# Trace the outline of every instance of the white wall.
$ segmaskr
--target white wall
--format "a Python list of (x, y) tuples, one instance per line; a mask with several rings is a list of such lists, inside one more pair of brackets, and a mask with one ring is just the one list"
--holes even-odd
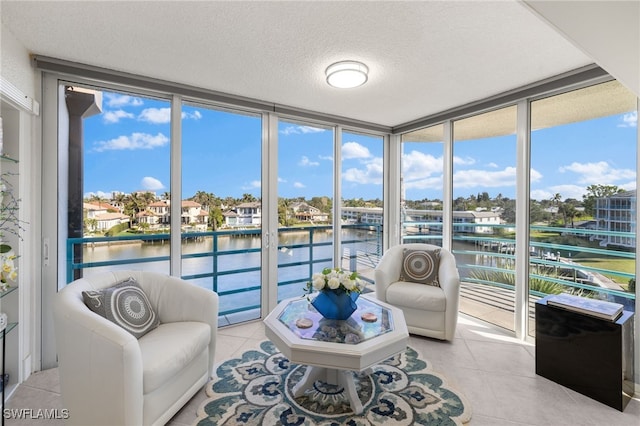
[(553, 1), (525, 0), (524, 4), (538, 16), (562, 34), (573, 44), (594, 60), (599, 65), (640, 98), (640, 1), (592, 1)]
[(35, 72), (31, 65), (29, 52), (0, 21), (0, 75), (10, 82), (26, 95), (32, 98), (36, 98), (36, 89)]
[[(19, 336), (18, 354), (19, 362), (19, 382), (25, 380), (39, 365), (39, 354), (37, 348), (39, 332), (36, 328), (38, 323), (37, 294), (40, 272), (39, 268), (40, 262), (39, 238), (40, 186), (39, 119), (37, 115), (40, 94), (38, 88), (39, 77), (32, 67), (28, 50), (0, 22), (0, 73), (3, 83), (1, 92), (4, 96), (2, 104), (9, 109), (2, 114), (11, 117), (11, 122), (2, 125), (13, 126), (13, 138), (4, 141), (5, 148), (11, 155), (19, 160), (18, 167), (19, 196), (21, 200), (19, 217), (24, 223), (23, 239), (19, 244), (20, 256), (18, 260), (19, 276), (18, 286), (19, 302), (18, 328)], [(29, 99), (27, 104), (16, 103), (8, 94), (17, 95), (20, 100)]]

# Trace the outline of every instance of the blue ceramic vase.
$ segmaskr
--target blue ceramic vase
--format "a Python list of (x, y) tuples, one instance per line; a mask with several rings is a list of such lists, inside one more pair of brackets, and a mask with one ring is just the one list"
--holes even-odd
[(357, 308), (356, 301), (359, 296), (359, 293), (355, 292), (348, 293), (341, 289), (332, 290), (330, 289), (324, 289), (319, 291), (316, 297), (311, 303), (318, 312), (324, 317), (328, 319), (345, 320), (349, 318)]

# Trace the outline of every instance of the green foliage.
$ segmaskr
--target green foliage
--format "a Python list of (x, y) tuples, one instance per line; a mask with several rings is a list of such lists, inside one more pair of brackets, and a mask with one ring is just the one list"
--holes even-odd
[(610, 185), (597, 184), (586, 186), (587, 194), (583, 195), (583, 204), (585, 208), (585, 213), (588, 215), (595, 215), (595, 209), (596, 199), (610, 196), (625, 191), (622, 189), (615, 185)]
[(128, 222), (126, 223), (122, 223), (114, 226), (105, 232), (105, 236), (115, 236), (129, 228), (129, 224)]
[[(470, 271), (469, 277), (480, 281), (497, 283), (515, 286), (515, 274), (513, 271), (497, 270), (475, 269)], [(530, 277), (529, 284), (529, 290), (540, 292), (546, 294), (559, 294), (564, 290), (564, 286), (542, 278), (536, 277)], [(548, 274), (537, 274), (545, 276)]]
[(219, 228), (224, 222), (224, 216), (223, 216), (221, 208), (216, 206), (217, 207), (212, 207), (209, 214), (209, 219), (212, 226), (212, 229), (215, 230)]

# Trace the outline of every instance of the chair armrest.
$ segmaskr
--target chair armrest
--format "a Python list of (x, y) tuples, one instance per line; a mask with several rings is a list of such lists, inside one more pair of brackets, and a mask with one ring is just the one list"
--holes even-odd
[(445, 293), (448, 302), (455, 302), (456, 311), (458, 303), (460, 283), (459, 274), (456, 264), (455, 257), (449, 252), (442, 251), (441, 254), (438, 276), (440, 286)]
[(402, 262), (402, 247), (397, 246), (391, 248), (386, 251), (380, 260), (374, 271), (376, 297), (383, 302), (387, 302), (386, 293), (388, 287), (399, 279)]
[(144, 272), (140, 277), (136, 277), (159, 317), (161, 323), (188, 321), (204, 322), (210, 326), (211, 334), (209, 348), (209, 366), (210, 374), (213, 374), (213, 370), (218, 322), (218, 310), (219, 298), (215, 292), (202, 288), (176, 277)]
[(444, 338), (449, 341), (453, 340), (457, 325), (458, 317), (460, 293), (460, 280), (455, 258), (453, 254), (447, 251), (443, 251), (441, 255), (439, 270), (439, 277), (440, 285), (445, 294), (446, 299), (445, 328), (445, 334)]

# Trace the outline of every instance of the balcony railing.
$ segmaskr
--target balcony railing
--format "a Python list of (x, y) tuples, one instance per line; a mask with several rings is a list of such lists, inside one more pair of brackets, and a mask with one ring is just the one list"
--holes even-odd
[[(635, 279), (634, 268), (599, 267), (598, 259), (635, 264), (635, 251), (599, 247), (599, 241), (606, 238), (627, 238), (635, 241), (633, 233), (541, 226), (532, 226), (530, 231), (559, 237), (576, 237), (583, 245), (544, 241), (534, 237), (530, 243), (530, 296), (535, 299), (551, 292), (567, 291), (622, 302), (629, 311), (634, 309), (635, 294), (623, 288), (630, 280)], [(183, 233), (182, 269), (184, 279), (217, 292), (221, 298), (221, 316), (260, 308), (261, 229), (245, 229), (208, 232)], [(468, 232), (474, 225), (469, 223), (455, 223), (453, 249), (464, 286), (473, 293), (483, 289), (504, 294), (513, 294), (515, 278), (515, 243), (512, 225), (476, 224), (482, 233)], [(88, 274), (98, 270), (131, 268), (159, 270), (164, 267), (168, 273), (169, 255), (169, 234), (148, 235), (142, 234), (133, 236), (72, 238), (67, 241), (67, 282), (72, 281), (78, 270)], [(333, 245), (333, 231), (331, 226), (311, 226), (302, 228), (280, 228), (278, 242), (278, 293), (280, 298), (299, 293), (313, 272), (332, 265)], [(359, 272), (364, 279), (373, 284), (373, 271), (382, 253), (382, 226), (357, 224), (343, 226), (341, 267)], [(402, 238), (406, 242), (425, 242), (441, 245), (441, 223), (437, 222), (405, 223), (405, 229), (413, 230)], [(122, 257), (106, 256), (102, 258), (88, 255), (81, 259), (73, 254), (79, 252), (92, 253), (99, 245), (103, 248), (122, 244), (134, 244), (154, 247), (149, 253)], [(586, 255), (591, 262), (580, 262)]]
[[(208, 232), (191, 232), (181, 234), (182, 246), (182, 278), (217, 292), (221, 299), (220, 315), (227, 315), (259, 308), (260, 279), (262, 242), (260, 229), (239, 229)], [(71, 282), (80, 275), (115, 269), (169, 270), (169, 234), (141, 234), (130, 236), (72, 238), (67, 240), (67, 282)], [(333, 235), (332, 226), (311, 226), (307, 227), (279, 228), (278, 253), (284, 254), (278, 263), (278, 282), (279, 294), (295, 293), (302, 294), (301, 290), (314, 272), (325, 267), (332, 267)], [(339, 265), (346, 269), (359, 272), (364, 280), (373, 283), (373, 270), (382, 252), (382, 225), (355, 224), (342, 226), (342, 257)], [(128, 250), (116, 250), (123, 246), (129, 246)]]
[[(532, 299), (542, 297), (549, 293), (568, 292), (606, 299), (623, 304), (627, 310), (635, 310), (635, 294), (626, 288), (635, 278), (635, 244), (635, 233), (627, 232), (545, 226), (530, 226), (532, 235), (529, 250), (529, 293)], [(515, 291), (515, 228), (513, 224), (462, 223), (454, 222), (453, 250), (463, 283), (476, 291), (481, 285), (503, 294)], [(408, 222), (404, 224), (403, 242), (423, 242), (441, 245), (442, 222)], [(615, 240), (619, 243), (617, 247), (604, 247), (604, 243)], [(512, 304), (506, 309), (513, 310)], [(601, 266), (599, 264), (619, 266)]]

